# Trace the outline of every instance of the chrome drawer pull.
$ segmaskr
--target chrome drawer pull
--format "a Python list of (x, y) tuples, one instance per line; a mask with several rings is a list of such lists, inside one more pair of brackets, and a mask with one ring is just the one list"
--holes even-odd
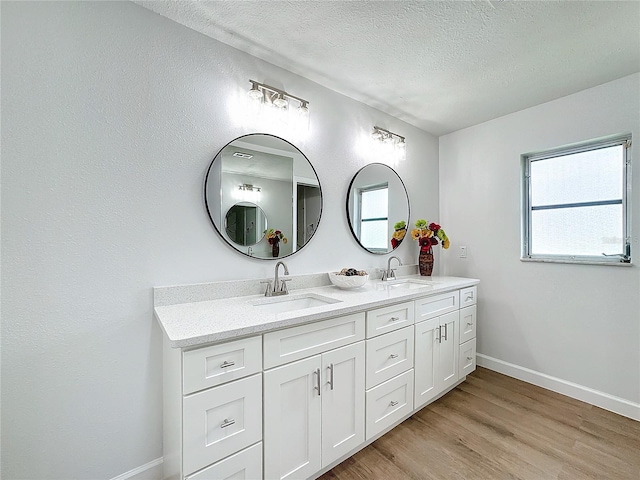
[[(436, 339), (440, 344), (442, 341), (442, 331), (441, 333), (442, 326), (438, 326), (437, 330), (438, 332), (438, 337), (437, 335)], [(435, 332), (435, 329), (434, 330)]]
[(397, 358), (398, 356), (398, 354), (391, 354), (389, 357), (393, 359)]
[(473, 324), (473, 322), (467, 322), (466, 325), (468, 326), (472, 326)]
[(333, 390), (334, 390), (334, 367), (333, 363), (331, 363), (328, 368), (330, 369), (330, 378), (328, 383), (330, 384), (330, 389)]
[(235, 362), (233, 361), (224, 361), (220, 366), (220, 368), (225, 368), (236, 365), (235, 364)]
[(394, 322), (399, 320), (401, 318), (397, 317), (391, 317), (389, 320), (389, 321)]
[(468, 357), (467, 355), (466, 359), (467, 357), (467, 361), (470, 361), (474, 359), (472, 357)]
[(235, 424), (235, 420), (231, 419), (225, 419), (221, 425), (220, 427), (223, 428), (225, 428), (234, 424)]
[(393, 407), (394, 406), (398, 405), (398, 402), (396, 401), (391, 401), (389, 405)]
[(313, 372), (316, 377), (316, 386), (314, 386), (314, 390), (317, 390), (319, 397), (321, 394), (321, 388), (320, 381), (321, 383), (320, 376), (320, 368), (318, 368)]
[(448, 340), (448, 324), (444, 324), (445, 329), (444, 338), (445, 341)]
[(472, 300), (473, 298), (473, 293), (468, 293), (466, 297), (466, 300), (464, 301)]

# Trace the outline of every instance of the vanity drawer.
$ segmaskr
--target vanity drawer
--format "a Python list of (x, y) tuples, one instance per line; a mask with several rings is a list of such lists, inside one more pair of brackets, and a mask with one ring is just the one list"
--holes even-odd
[(459, 358), (458, 378), (461, 379), (472, 372), (476, 369), (476, 340), (475, 338), (460, 345)]
[(476, 337), (476, 305), (467, 307), (460, 309), (460, 336), (459, 343), (462, 344)]
[(219, 386), (185, 397), (183, 403), (183, 471), (188, 474), (224, 458), (262, 439), (262, 373)]
[(465, 307), (471, 305), (475, 305), (477, 302), (477, 286), (474, 286), (466, 288), (460, 290), (460, 308)]
[(456, 290), (448, 293), (430, 296), (425, 298), (416, 300), (415, 303), (415, 311), (416, 323), (448, 313), (457, 310), (459, 307), (459, 291)]
[(262, 345), (261, 336), (249, 338), (192, 350), (183, 353), (183, 394), (187, 394), (251, 375), (262, 370)]
[(413, 367), (414, 351), (414, 330), (413, 325), (412, 326), (370, 339), (366, 341), (366, 389), (369, 389)]
[(387, 428), (413, 411), (413, 399), (414, 371), (412, 369), (366, 392), (366, 436), (368, 440)]
[(317, 354), (364, 339), (365, 333), (365, 313), (361, 312), (328, 320), (322, 321), (269, 333), (264, 335), (264, 369), (270, 368)]
[(367, 324), (366, 333), (367, 338), (371, 338), (385, 333), (405, 327), (414, 323), (414, 302), (406, 302), (404, 303), (372, 310), (366, 313)]
[(213, 480), (258, 479), (262, 479), (262, 443), (258, 443), (227, 458), (195, 474), (185, 477), (185, 480)]

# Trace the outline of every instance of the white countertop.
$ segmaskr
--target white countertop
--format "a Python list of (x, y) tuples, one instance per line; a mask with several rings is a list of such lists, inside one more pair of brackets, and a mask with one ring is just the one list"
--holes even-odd
[[(251, 303), (267, 298), (263, 295), (251, 295), (154, 307), (155, 314), (171, 346), (176, 348), (187, 347), (233, 339), (239, 337), (264, 333), (270, 331), (380, 307), (472, 286), (478, 284), (480, 280), (460, 277), (429, 277), (436, 284), (412, 289), (385, 289), (381, 287), (382, 280), (373, 280), (361, 287), (349, 290), (344, 290), (334, 286), (326, 286), (291, 290), (289, 297), (311, 294), (329, 297), (340, 302), (281, 313), (265, 313)], [(398, 280), (413, 279), (427, 279), (416, 274), (399, 278)]]

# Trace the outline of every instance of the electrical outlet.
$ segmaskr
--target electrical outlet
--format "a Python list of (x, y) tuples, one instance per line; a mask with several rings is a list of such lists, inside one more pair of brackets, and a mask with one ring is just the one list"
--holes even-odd
[(460, 258), (467, 258), (467, 247), (465, 246), (460, 246)]

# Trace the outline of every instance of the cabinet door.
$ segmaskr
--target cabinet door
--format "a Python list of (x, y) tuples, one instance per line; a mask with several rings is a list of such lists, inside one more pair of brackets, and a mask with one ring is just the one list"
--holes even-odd
[(415, 406), (417, 408), (425, 404), (433, 398), (439, 393), (437, 383), (438, 373), (440, 332), (439, 325), (439, 318), (434, 318), (415, 325)]
[(279, 367), (264, 372), (264, 476), (271, 480), (277, 479), (308, 478), (321, 468), (321, 390), (321, 356), (317, 355), (312, 357)]
[(322, 355), (323, 384), (322, 391), (322, 464), (325, 467), (361, 444), (365, 439), (365, 345), (363, 341), (355, 344), (333, 350)]
[(442, 338), (439, 344), (438, 379), (437, 383), (439, 392), (441, 392), (447, 388), (454, 385), (458, 379), (459, 331), (458, 333), (459, 319), (459, 310), (440, 317), (441, 334)]

